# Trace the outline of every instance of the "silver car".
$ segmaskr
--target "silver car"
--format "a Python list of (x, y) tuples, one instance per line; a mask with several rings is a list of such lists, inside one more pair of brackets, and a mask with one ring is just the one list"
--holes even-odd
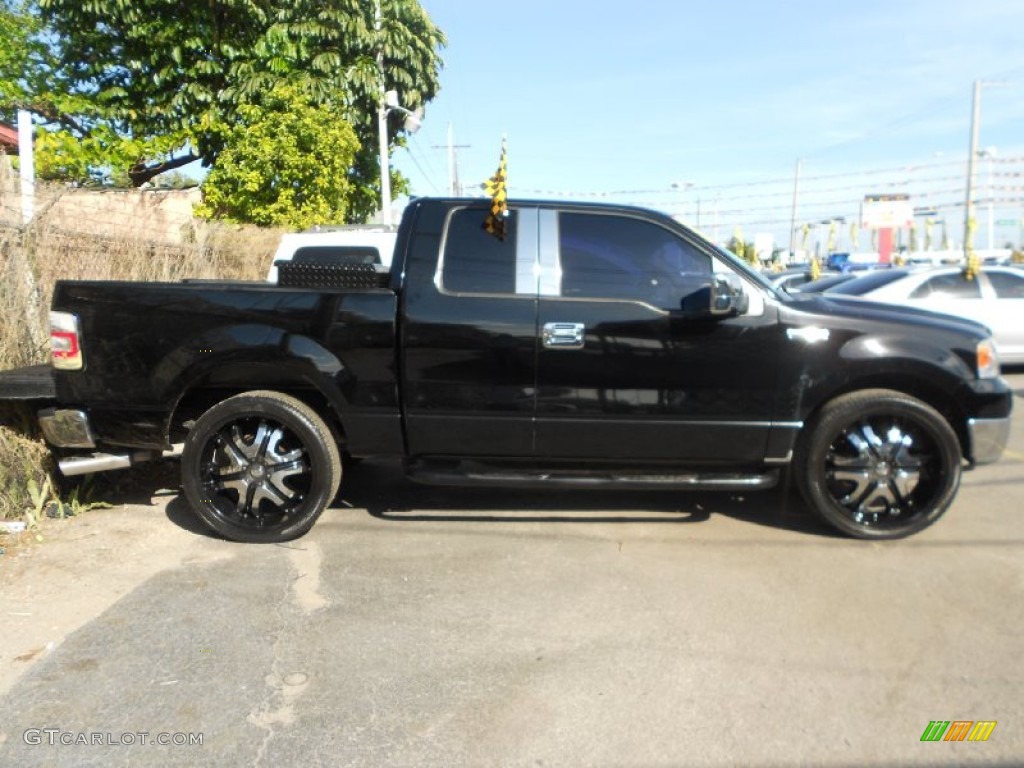
[(873, 273), (827, 290), (826, 295), (859, 296), (870, 300), (904, 305), (963, 317), (983, 323), (992, 331), (1000, 359), (1005, 364), (1024, 364), (1024, 270), (1013, 267), (984, 267), (974, 279), (967, 279), (962, 266), (937, 268), (897, 268)]

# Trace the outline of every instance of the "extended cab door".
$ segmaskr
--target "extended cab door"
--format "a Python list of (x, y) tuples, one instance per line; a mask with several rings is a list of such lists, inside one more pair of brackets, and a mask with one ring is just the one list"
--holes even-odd
[(779, 340), (775, 311), (758, 291), (750, 291), (751, 309), (744, 316), (720, 319), (686, 317), (680, 310), (682, 299), (725, 267), (711, 247), (668, 220), (635, 212), (564, 208), (541, 210), (541, 265), (559, 276), (555, 284), (540, 292), (539, 323), (542, 340), (538, 355), (537, 456), (556, 459), (664, 460), (683, 463), (756, 462), (764, 459), (771, 421)]
[(407, 444), (410, 456), (532, 457), (534, 450), (533, 426), (537, 344), (537, 209), (513, 208), (504, 225), (504, 239), (484, 229), (489, 208), (482, 203), (451, 208), (446, 204), (428, 204), (417, 222), (417, 235), (408, 264), (402, 308), (402, 353), (404, 406)]

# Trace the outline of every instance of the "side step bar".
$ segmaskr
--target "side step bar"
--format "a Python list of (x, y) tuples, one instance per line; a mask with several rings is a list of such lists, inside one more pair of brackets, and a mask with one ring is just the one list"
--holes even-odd
[(127, 453), (114, 454), (110, 453), (95, 453), (85, 456), (77, 456), (67, 457), (58, 461), (60, 473), (67, 477), (129, 468), (137, 464), (146, 462), (165, 457), (179, 457), (184, 444), (175, 444), (170, 451), (134, 451)]
[(412, 480), (421, 484), (470, 487), (493, 486), (533, 489), (571, 488), (582, 489), (689, 490), (709, 490), (738, 491), (767, 489), (778, 485), (780, 473), (779, 469), (769, 469), (762, 473), (745, 474), (704, 472), (630, 471), (618, 469), (598, 470), (576, 470), (490, 466), (475, 462), (464, 463), (417, 461), (407, 464), (406, 474)]

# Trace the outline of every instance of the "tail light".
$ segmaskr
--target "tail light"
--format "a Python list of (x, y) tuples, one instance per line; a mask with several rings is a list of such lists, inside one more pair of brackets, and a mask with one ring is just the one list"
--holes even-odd
[(62, 370), (79, 370), (83, 368), (83, 360), (80, 342), (78, 317), (70, 313), (50, 311), (50, 336), (52, 363), (54, 368)]

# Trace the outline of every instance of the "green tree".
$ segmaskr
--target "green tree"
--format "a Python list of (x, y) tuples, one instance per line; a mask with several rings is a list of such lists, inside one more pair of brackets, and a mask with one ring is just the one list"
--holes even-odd
[(38, 8), (32, 0), (0, 0), (0, 119), (14, 124), (18, 109), (30, 110), (48, 129), (39, 136), (36, 146), (37, 172), (42, 178), (103, 183), (128, 183), (127, 171), (141, 156), (160, 157), (185, 142), (183, 133), (147, 139), (134, 136), (118, 121), (110, 119), (110, 112), (95, 97), (88, 84), (76, 83), (71, 72), (61, 64), (60, 48), (44, 25)]
[(238, 106), (239, 122), (225, 128), (219, 138), (223, 145), (216, 164), (203, 184), (204, 201), (195, 212), (204, 217), (302, 229), (318, 224), (344, 221), (352, 185), (348, 174), (360, 146), (351, 126), (315, 104), (311, 99), (292, 85), (281, 85), (262, 97), (261, 104), (242, 103)]
[[(413, 110), (427, 103), (439, 91), (440, 50), (446, 40), (416, 0), (380, 0), (381, 24), (376, 24), (375, 3), (364, 0), (204, 0), (200, 2), (172, 2), (168, 0), (0, 0), (6, 9), (19, 8), (34, 19), (35, 30), (27, 36), (44, 58), (22, 55), (21, 95), (0, 94), (0, 110), (29, 107), (51, 130), (67, 134), (64, 150), (72, 139), (82, 142), (102, 130), (132, 142), (106, 164), (121, 169), (135, 185), (198, 159), (212, 168), (225, 146), (225, 127), (241, 123), (240, 104), (256, 105), (282, 83), (292, 86), (309, 96), (317, 106), (339, 115), (353, 126), (361, 146), (348, 173), (352, 182), (347, 219), (364, 220), (376, 210), (380, 177), (376, 151), (376, 112), (382, 89), (398, 89), (403, 105)], [(401, 116), (392, 116), (388, 141), (393, 147), (401, 142)], [(74, 95), (86, 103), (63, 104), (40, 98), (40, 94)], [(39, 79), (47, 80), (45, 89), (35, 87)], [(92, 154), (82, 161), (92, 167)]]

